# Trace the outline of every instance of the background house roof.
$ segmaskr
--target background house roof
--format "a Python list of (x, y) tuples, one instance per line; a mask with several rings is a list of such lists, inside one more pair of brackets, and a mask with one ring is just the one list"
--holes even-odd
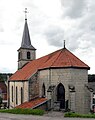
[(35, 73), (39, 70), (50, 68), (73, 68), (88, 69), (89, 71), (90, 67), (88, 65), (83, 62), (68, 50), (65, 48), (58, 50), (52, 53), (38, 59), (31, 61), (21, 69), (16, 72), (15, 74), (10, 77), (10, 80), (28, 80), (31, 75)]

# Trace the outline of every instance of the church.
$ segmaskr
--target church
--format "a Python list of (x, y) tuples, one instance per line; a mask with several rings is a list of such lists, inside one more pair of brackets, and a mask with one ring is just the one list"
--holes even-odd
[(9, 108), (16, 108), (14, 107), (21, 108), (29, 108), (33, 109), (35, 108), (39, 108), (47, 110), (53, 109), (56, 110), (68, 110), (79, 113), (88, 113), (90, 112), (91, 104), (91, 98), (93, 94), (91, 90), (88, 85), (88, 70), (91, 68), (72, 53), (66, 48), (65, 43), (63, 48), (56, 51), (40, 58), (36, 59), (36, 51), (35, 47), (32, 46), (28, 27), (27, 19), (26, 17), (25, 22), (24, 29), (22, 39), (21, 46), (18, 50), (18, 70), (9, 78), (8, 83), (8, 100)]

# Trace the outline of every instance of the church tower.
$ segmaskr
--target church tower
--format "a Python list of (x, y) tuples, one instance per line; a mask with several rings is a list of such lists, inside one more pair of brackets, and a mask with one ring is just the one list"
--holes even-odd
[[(20, 69), (26, 64), (30, 61), (35, 59), (36, 57), (36, 50), (31, 44), (30, 36), (27, 22), (27, 16), (25, 15), (25, 22), (23, 34), (22, 39), (21, 46), (18, 50), (18, 69)], [(24, 10), (26, 11), (24, 12), (27, 13), (27, 10), (26, 12), (27, 9)]]

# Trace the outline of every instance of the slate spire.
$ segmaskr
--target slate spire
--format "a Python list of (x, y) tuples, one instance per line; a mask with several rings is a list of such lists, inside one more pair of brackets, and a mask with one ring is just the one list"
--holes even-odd
[(27, 22), (27, 17), (25, 17), (25, 22), (23, 34), (22, 39), (21, 48), (32, 49), (32, 50), (36, 50), (31, 44), (30, 36)]
[(21, 45), (19, 49), (18, 50), (18, 69), (20, 69), (26, 65), (26, 64), (32, 60), (36, 59), (36, 49), (31, 45), (31, 41), (28, 27), (27, 20), (27, 7), (24, 12), (25, 12), (25, 18), (24, 31), (23, 32)]

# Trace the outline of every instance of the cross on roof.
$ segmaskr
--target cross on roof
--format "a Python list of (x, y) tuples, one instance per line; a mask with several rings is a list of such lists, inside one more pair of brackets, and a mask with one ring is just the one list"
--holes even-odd
[(28, 14), (27, 9), (26, 7), (24, 13), (25, 11), (25, 20), (27, 20), (27, 12)]
[(65, 47), (65, 39), (64, 41), (64, 49)]

